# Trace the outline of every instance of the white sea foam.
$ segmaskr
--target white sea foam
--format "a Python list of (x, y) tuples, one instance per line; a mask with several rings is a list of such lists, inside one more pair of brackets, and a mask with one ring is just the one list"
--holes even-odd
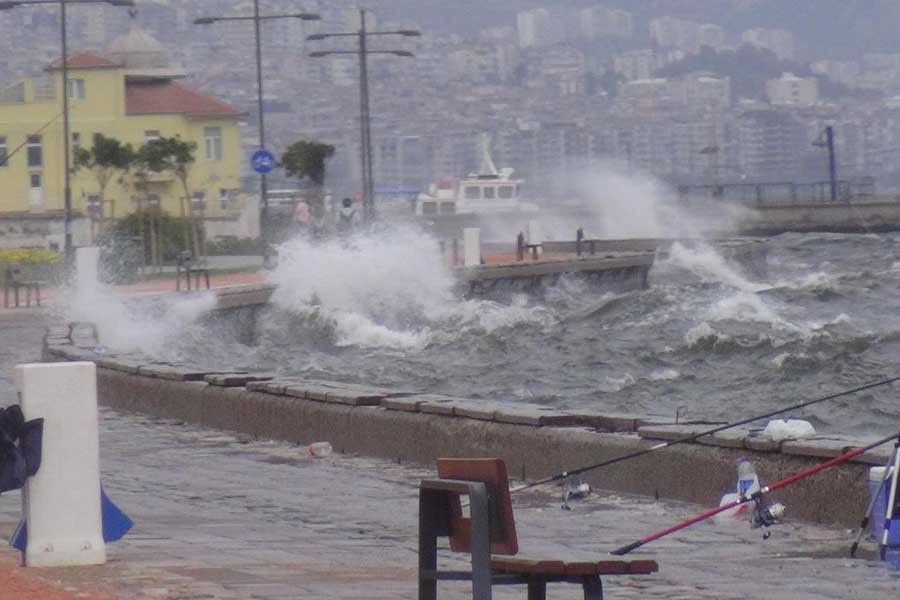
[(674, 369), (667, 368), (665, 369), (659, 369), (654, 371), (649, 375), (649, 379), (653, 381), (659, 381), (674, 380), (680, 377), (680, 372)]
[(279, 265), (269, 276), (269, 281), (278, 286), (272, 300), (274, 305), (293, 314), (307, 315), (314, 311), (335, 325), (336, 346), (381, 347), (412, 350), (426, 346), (436, 333), (440, 335), (450, 331), (454, 334), (473, 328), (488, 332), (526, 322), (542, 323), (552, 318), (546, 308), (528, 305), (524, 296), (507, 305), (483, 300), (460, 300), (454, 291), (455, 279), (445, 263), (436, 240), (423, 232), (410, 228), (393, 228), (344, 239), (331, 239), (318, 243), (298, 236), (279, 247)]
[(142, 352), (151, 356), (168, 357), (172, 340), (184, 335), (190, 326), (215, 307), (216, 301), (215, 295), (210, 292), (196, 293), (187, 297), (165, 296), (154, 302), (147, 300), (128, 300), (115, 293), (111, 288), (80, 276), (72, 293), (67, 294), (68, 301), (63, 308), (65, 318), (69, 321), (84, 321), (96, 324), (100, 343), (121, 352)]
[(701, 340), (713, 338), (715, 339), (719, 339), (719, 335), (708, 322), (702, 322), (687, 331), (684, 338), (686, 344), (690, 347), (696, 346)]
[(763, 284), (750, 281), (737, 270), (728, 264), (724, 258), (710, 246), (704, 243), (699, 243), (689, 248), (678, 242), (674, 242), (670, 248), (667, 263), (668, 265), (682, 268), (691, 272), (704, 281), (716, 282), (746, 292), (756, 292), (771, 288), (768, 284)]
[(613, 393), (621, 391), (626, 388), (634, 385), (636, 381), (633, 375), (626, 373), (620, 377), (607, 376), (602, 384), (599, 386), (601, 391), (609, 393)]
[(790, 353), (786, 352), (785, 353), (781, 353), (776, 356), (772, 358), (772, 363), (779, 369), (783, 367), (784, 363), (791, 355)]

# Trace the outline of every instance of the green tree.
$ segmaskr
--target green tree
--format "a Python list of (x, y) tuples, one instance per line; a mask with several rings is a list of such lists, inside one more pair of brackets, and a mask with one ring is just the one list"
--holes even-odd
[(319, 142), (306, 140), (300, 140), (290, 145), (282, 155), (280, 165), (284, 169), (287, 176), (297, 178), (301, 180), (308, 179), (313, 185), (314, 189), (309, 203), (311, 212), (316, 222), (321, 222), (324, 217), (324, 203), (322, 195), (322, 189), (325, 180), (327, 160), (332, 157), (335, 151), (335, 146)]
[(198, 145), (194, 142), (186, 142), (177, 137), (161, 137), (145, 143), (137, 153), (137, 164), (141, 170), (156, 173), (171, 172), (181, 183), (183, 194), (180, 198), (180, 216), (187, 216), (191, 224), (190, 233), (185, 235), (185, 249), (190, 251), (196, 256), (200, 255), (199, 237), (191, 199), (191, 195), (188, 183), (191, 168), (195, 162), (195, 152)]
[(289, 177), (296, 177), (300, 179), (307, 178), (319, 188), (324, 184), (326, 169), (326, 161), (334, 155), (335, 147), (331, 145), (313, 141), (301, 140), (290, 145), (281, 157), (281, 165)]
[[(136, 159), (136, 153), (130, 144), (124, 144), (117, 139), (106, 137), (99, 133), (94, 136), (92, 149), (78, 148), (74, 158), (74, 168), (76, 172), (82, 168), (91, 172), (99, 185), (99, 194), (101, 210), (100, 218), (103, 219), (103, 208), (105, 204), (105, 195), (109, 184), (117, 174), (121, 183), (123, 177), (128, 173)], [(110, 218), (115, 219), (115, 200), (113, 197), (110, 201)]]

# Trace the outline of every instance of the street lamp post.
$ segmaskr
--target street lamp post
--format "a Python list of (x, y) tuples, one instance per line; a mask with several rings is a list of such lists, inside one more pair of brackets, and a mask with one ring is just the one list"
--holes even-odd
[[(261, 41), (261, 21), (289, 18), (294, 18), (306, 21), (320, 20), (320, 15), (312, 13), (292, 13), (260, 15), (259, 0), (254, 0), (254, 14), (250, 16), (210, 17), (202, 17), (194, 20), (194, 25), (210, 25), (218, 22), (235, 21), (254, 21), (255, 50), (258, 96), (257, 101), (258, 111), (259, 145), (261, 151), (266, 149), (264, 110), (264, 102)], [(268, 263), (269, 254), (267, 229), (268, 219), (268, 186), (266, 173), (260, 173), (260, 238), (261, 252), (264, 264)]]
[(71, 265), (73, 257), (73, 247), (71, 227), (72, 217), (70, 130), (69, 99), (67, 17), (67, 6), (77, 4), (106, 4), (123, 7), (134, 7), (134, 0), (14, 0), (0, 2), (0, 10), (7, 10), (21, 6), (32, 5), (57, 5), (60, 10), (61, 25), (62, 79), (64, 172), (64, 252), (67, 265)]
[(372, 153), (367, 56), (373, 54), (386, 54), (403, 57), (414, 57), (413, 53), (405, 50), (369, 50), (367, 44), (369, 36), (397, 35), (408, 37), (416, 37), (422, 34), (417, 30), (366, 31), (366, 9), (359, 9), (360, 25), (357, 32), (347, 32), (309, 35), (306, 40), (317, 41), (335, 37), (357, 37), (357, 50), (314, 51), (309, 54), (315, 58), (337, 55), (357, 55), (359, 62), (360, 135), (361, 149), (361, 171), (364, 217), (366, 222), (371, 222), (375, 219), (373, 161)]

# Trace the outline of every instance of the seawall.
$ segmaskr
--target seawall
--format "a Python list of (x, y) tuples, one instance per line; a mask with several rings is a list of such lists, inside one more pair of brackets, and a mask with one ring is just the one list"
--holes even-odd
[[(560, 412), (533, 404), (488, 402), (382, 389), (337, 382), (313, 381), (259, 374), (202, 372), (137, 356), (119, 357), (95, 354), (90, 343), (79, 345), (65, 330), (49, 331), (44, 350), (45, 360), (90, 360), (98, 364), (98, 395), (102, 405), (264, 438), (284, 440), (301, 444), (328, 439), (339, 452), (364, 454), (385, 459), (429, 465), (439, 456), (499, 456), (506, 460), (513, 477), (534, 479), (593, 464), (708, 428), (710, 424), (676, 425), (632, 415), (613, 415)], [(736, 460), (745, 455), (755, 462), (763, 483), (771, 483), (808, 468), (862, 443), (836, 436), (821, 436), (811, 441), (774, 443), (743, 429), (734, 429), (662, 450), (585, 474), (583, 479), (599, 489), (688, 501), (707, 506), (715, 505), (722, 493), (734, 490)], [(887, 444), (848, 463), (803, 480), (771, 495), (788, 506), (788, 517), (841, 526), (856, 525), (867, 506), (867, 467), (885, 463), (891, 448)]]

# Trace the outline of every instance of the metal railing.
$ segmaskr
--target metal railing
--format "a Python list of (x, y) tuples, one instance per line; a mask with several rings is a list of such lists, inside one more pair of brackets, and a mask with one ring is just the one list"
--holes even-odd
[[(683, 203), (699, 199), (705, 199), (754, 206), (772, 206), (798, 204), (822, 204), (831, 203), (831, 185), (830, 180), (804, 183), (788, 182), (732, 183), (713, 185), (683, 185), (678, 187), (678, 196)], [(874, 177), (864, 177), (852, 180), (840, 180), (836, 182), (838, 202), (865, 201), (875, 196)]]

